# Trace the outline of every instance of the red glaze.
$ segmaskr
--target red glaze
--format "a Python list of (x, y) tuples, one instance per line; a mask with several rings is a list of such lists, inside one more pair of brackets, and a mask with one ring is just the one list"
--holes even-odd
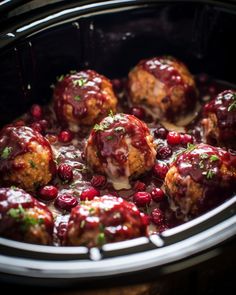
[(131, 145), (140, 151), (144, 155), (146, 162), (149, 162), (150, 156), (152, 160), (151, 148), (147, 143), (146, 136), (150, 135), (149, 134), (149, 130), (146, 124), (141, 121), (137, 118), (132, 115), (122, 114), (116, 114), (118, 115), (106, 117), (99, 125), (99, 130), (93, 129), (90, 136), (89, 142), (94, 144), (99, 152), (98, 156), (101, 162), (106, 163), (108, 158), (113, 159), (121, 165), (120, 174), (121, 176), (125, 173), (122, 169), (122, 165), (127, 161), (128, 157), (128, 145), (124, 139), (127, 137), (131, 140)]
[[(24, 214), (29, 209), (41, 209), (40, 214), (41, 223), (44, 227), (50, 238), (52, 241), (52, 236), (54, 224), (53, 218), (52, 214), (45, 204), (39, 202), (29, 194), (23, 190), (18, 188), (0, 188), (0, 236), (1, 236), (21, 241), (27, 241), (27, 232), (29, 224), (29, 220), (24, 220), (25, 216)], [(20, 212), (22, 211), (23, 213), (17, 214), (17, 216), (11, 215), (9, 210), (14, 209), (18, 209), (22, 208)], [(34, 222), (37, 224), (39, 220), (35, 218)], [(31, 220), (32, 223), (32, 217)]]
[[(195, 104), (197, 98), (195, 89), (184, 81), (180, 72), (177, 67), (174, 66), (174, 64), (178, 64), (182, 67), (186, 67), (183, 63), (176, 59), (172, 57), (168, 56), (164, 56), (160, 57), (156, 57), (149, 59), (141, 60), (138, 64), (138, 66), (143, 68), (144, 70), (148, 72), (154, 76), (165, 85), (168, 89), (173, 89), (177, 86), (182, 86), (185, 91), (185, 101), (186, 109), (192, 109)], [(167, 99), (171, 99), (168, 96)], [(170, 112), (171, 114), (171, 109)]]
[(108, 80), (107, 78), (99, 74), (92, 70), (87, 70), (71, 74), (65, 76), (60, 78), (54, 90), (55, 108), (56, 113), (58, 118), (61, 122), (67, 123), (67, 119), (64, 114), (64, 109), (65, 105), (69, 104), (73, 109), (73, 114), (75, 118), (82, 119), (86, 117), (88, 112), (87, 102), (91, 98), (97, 98), (97, 107), (102, 109), (102, 105), (107, 99), (106, 95), (102, 93), (101, 89), (103, 80)]
[(102, 197), (93, 199), (92, 201), (87, 201), (72, 209), (65, 242), (66, 245), (77, 245), (81, 244), (89, 247), (100, 246), (107, 242), (112, 242), (124, 240), (146, 235), (146, 227), (147, 225), (141, 213), (134, 204), (128, 202), (122, 199), (111, 196), (102, 196)]
[[(14, 159), (19, 155), (21, 155), (31, 151), (30, 148), (30, 143), (34, 141), (35, 142), (44, 147), (50, 151), (52, 156), (52, 150), (50, 145), (48, 141), (38, 132), (28, 127), (23, 126), (17, 127), (8, 126), (2, 129), (0, 133), (0, 175), (9, 171), (13, 169), (17, 169), (17, 167), (14, 167)], [(55, 172), (55, 164), (52, 157), (51, 157), (49, 165), (50, 165), (51, 171), (50, 171), (53, 175)], [(3, 155), (6, 148), (9, 150), (7, 157), (4, 157)]]
[(216, 98), (208, 103), (204, 106), (204, 114), (205, 118), (208, 114), (212, 113), (216, 115), (217, 119), (217, 124), (216, 129), (218, 126), (219, 130), (219, 138), (215, 140), (221, 143), (235, 142), (236, 132), (236, 92), (232, 90), (227, 90), (223, 92), (219, 94), (218, 94)]

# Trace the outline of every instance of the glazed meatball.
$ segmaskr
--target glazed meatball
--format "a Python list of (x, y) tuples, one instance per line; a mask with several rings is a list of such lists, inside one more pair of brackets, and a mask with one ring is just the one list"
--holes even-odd
[(68, 126), (73, 131), (78, 131), (78, 125), (92, 125), (104, 118), (108, 114), (111, 109), (114, 113), (116, 111), (117, 99), (113, 91), (111, 82), (105, 77), (91, 70), (87, 70), (71, 74), (69, 74), (59, 80), (54, 90), (54, 102), (55, 110), (58, 120)]
[(52, 179), (55, 169), (51, 147), (48, 141), (39, 133), (31, 128), (22, 126), (20, 127), (15, 127), (11, 126), (3, 129), (0, 134), (0, 182), (7, 185), (16, 185), (28, 191), (33, 191), (40, 186), (48, 183)]
[(218, 94), (216, 98), (205, 105), (203, 112), (204, 118), (202, 121), (203, 130), (206, 142), (210, 144), (216, 144), (221, 146), (225, 146), (229, 147), (236, 148), (236, 92), (231, 90), (227, 90), (219, 94)]
[(164, 183), (165, 189), (169, 197), (172, 207), (180, 218), (187, 220), (192, 217), (195, 217), (208, 210), (214, 207), (225, 199), (235, 186), (236, 176), (236, 156), (220, 148), (204, 144), (199, 144), (199, 145), (189, 147), (187, 150), (177, 157), (176, 161), (174, 161), (166, 175)]
[(146, 235), (146, 229), (147, 225), (142, 213), (139, 211), (135, 205), (126, 201), (121, 198), (110, 196), (103, 196), (101, 197), (96, 197), (91, 201), (86, 201), (72, 209), (67, 230), (65, 237), (65, 245), (94, 247), (95, 246), (101, 246), (106, 243), (116, 242), (134, 238)]
[(130, 177), (134, 178), (142, 174), (151, 169), (155, 162), (156, 152), (152, 137), (146, 124), (141, 121), (132, 115), (124, 114), (118, 114), (114, 115), (110, 115), (102, 120), (100, 124), (95, 125), (90, 135), (86, 147), (85, 154), (88, 163), (95, 173), (96, 172), (106, 174), (111, 182), (112, 182), (115, 189), (130, 188), (129, 179)]
[(54, 223), (52, 214), (47, 207), (43, 204), (39, 202), (29, 194), (24, 191), (23, 189), (13, 188), (0, 188), (0, 236), (3, 237), (16, 240), (35, 244), (39, 244), (48, 245), (52, 244), (52, 239), (53, 229)]
[(149, 112), (154, 113), (156, 117), (163, 120), (174, 121), (178, 119), (180, 115), (185, 114), (190, 111), (195, 107), (197, 99), (197, 91), (193, 77), (183, 63), (172, 57), (156, 57), (140, 61), (129, 74), (128, 87), (130, 99), (134, 105), (144, 105)]

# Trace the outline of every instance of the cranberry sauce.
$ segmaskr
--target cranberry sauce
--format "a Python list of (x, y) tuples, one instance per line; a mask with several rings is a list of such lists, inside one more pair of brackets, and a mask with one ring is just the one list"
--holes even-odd
[[(221, 170), (226, 168), (230, 170), (230, 166), (236, 168), (236, 157), (232, 155), (228, 152), (220, 148), (214, 147), (204, 144), (201, 144), (191, 147), (181, 154), (177, 159), (174, 164), (177, 168), (180, 175), (185, 176), (190, 175), (194, 181), (206, 185), (210, 184), (216, 186), (224, 179), (224, 175)], [(222, 167), (224, 164), (224, 168)]]
[(92, 132), (91, 136), (98, 151), (98, 156), (102, 162), (106, 162), (107, 158), (112, 158), (121, 165), (125, 163), (128, 159), (128, 141), (130, 141), (131, 145), (140, 151), (144, 155), (146, 163), (148, 163), (151, 151), (146, 138), (149, 134), (149, 130), (145, 124), (134, 116), (125, 114), (119, 114), (115, 115), (111, 115), (102, 121), (99, 125), (96, 124)]
[(236, 136), (236, 92), (235, 92), (231, 90), (227, 90), (222, 93), (216, 96), (216, 98), (208, 103), (204, 106), (204, 116), (207, 116), (209, 114), (214, 114), (217, 118), (217, 123), (219, 131), (219, 140), (222, 142), (232, 140), (232, 138)]
[(5, 173), (5, 172), (15, 168), (14, 165), (14, 160), (18, 155), (30, 152), (30, 143), (34, 141), (35, 142), (44, 147), (45, 147), (51, 151), (51, 147), (48, 141), (38, 132), (27, 127), (23, 126), (17, 127), (11, 126), (7, 126), (0, 132), (0, 155), (1, 159), (0, 164), (0, 173)]
[[(42, 112), (36, 108), (26, 115), (22, 116), (21, 122), (17, 121), (13, 126), (20, 124), (29, 126), (33, 123), (38, 123), (43, 120), (48, 123), (46, 127), (40, 131), (43, 136), (26, 127), (7, 127), (2, 130), (0, 137), (0, 171), (4, 171), (6, 165), (9, 170), (11, 161), (18, 155), (28, 151), (29, 141), (34, 140), (45, 146), (49, 147), (49, 141), (51, 145), (58, 171), (49, 185), (54, 187), (49, 188), (41, 187), (34, 196), (47, 205), (52, 212), (55, 220), (54, 233), (54, 245), (60, 245), (64, 238), (71, 210), (75, 210), (74, 204), (81, 204), (86, 199), (92, 199), (97, 196), (112, 195), (123, 198), (128, 201), (137, 203), (141, 212), (145, 213), (146, 221), (150, 222), (148, 230), (149, 234), (162, 231), (183, 222), (176, 219), (175, 214), (170, 208), (167, 197), (162, 189), (164, 178), (169, 166), (182, 152), (190, 147), (192, 143), (196, 144), (203, 141), (200, 122), (202, 118), (201, 112), (192, 125), (188, 126), (175, 134), (168, 131), (156, 121), (143, 119), (148, 125), (148, 127), (132, 115), (111, 115), (101, 123), (94, 126), (91, 135), (96, 142), (99, 157), (103, 161), (106, 156), (114, 157), (121, 165), (127, 158), (127, 144), (124, 140), (126, 136), (130, 139), (130, 143), (144, 154), (148, 162), (149, 154), (145, 137), (151, 132), (154, 136), (157, 147), (157, 157), (156, 164), (152, 170), (136, 179), (131, 180), (132, 189), (122, 190), (115, 190), (104, 175), (95, 175), (86, 165), (84, 153), (84, 148), (88, 138), (88, 131), (84, 132), (84, 128), (69, 135), (61, 126), (62, 116), (57, 120), (51, 105), (47, 105)], [(202, 146), (203, 154), (207, 154), (208, 158), (201, 163), (201, 156), (190, 152), (182, 155), (186, 161), (190, 163), (189, 167), (180, 167), (182, 173), (190, 173), (193, 178), (203, 183), (213, 181), (221, 176), (220, 165), (221, 161), (228, 167), (235, 164), (234, 157), (227, 152), (222, 152), (216, 148), (208, 149)], [(101, 79), (95, 75), (93, 71), (87, 71), (64, 77), (59, 82), (57, 88), (59, 92), (53, 93), (57, 97), (68, 86), (70, 86), (63, 103), (70, 99), (70, 104), (77, 108), (77, 104), (84, 108), (84, 100), (98, 92), (101, 86)], [(203, 104), (213, 98), (218, 91), (228, 89), (228, 85), (208, 80), (197, 78), (200, 102)], [(115, 218), (116, 212), (124, 212), (121, 204), (115, 210), (113, 214), (106, 215), (106, 210), (99, 220), (109, 227), (119, 228), (118, 222)], [(122, 88), (125, 84), (122, 79), (116, 94), (119, 98), (119, 111), (129, 114), (131, 112), (127, 105), (127, 98), (122, 95)], [(0, 214), (6, 204), (4, 194), (0, 192)], [(211, 168), (215, 174), (211, 179), (207, 179), (206, 173)], [(27, 194), (21, 198), (23, 204), (31, 201)], [(115, 155), (114, 151), (123, 146), (122, 152)], [(82, 83), (83, 87), (75, 87), (72, 81), (77, 81), (78, 85)], [(132, 217), (126, 213), (122, 213), (124, 220)], [(61, 112), (63, 106), (57, 105), (57, 111)], [(87, 222), (90, 215), (88, 211), (85, 216)], [(212, 82), (218, 87), (212, 88)], [(182, 79), (174, 78), (181, 83)], [(131, 203), (129, 211), (133, 211)], [(10, 147), (5, 152), (4, 147)], [(196, 170), (192, 171), (193, 164)], [(76, 100), (76, 96), (82, 97)], [(173, 73), (177, 77), (178, 73)], [(104, 97), (100, 97), (101, 102)], [(63, 164), (67, 165), (59, 168)], [(21, 138), (19, 142), (19, 133)]]
[(91, 98), (97, 98), (97, 108), (102, 105), (106, 99), (106, 95), (102, 91), (102, 80), (110, 81), (108, 79), (92, 70), (85, 70), (87, 71), (76, 72), (72, 72), (64, 77), (65, 76), (58, 77), (58, 82), (54, 90), (55, 106), (58, 118), (59, 118), (63, 121), (66, 121), (66, 118), (64, 117), (65, 105), (70, 105), (73, 109), (73, 113), (74, 117), (81, 119), (87, 115), (87, 101)]

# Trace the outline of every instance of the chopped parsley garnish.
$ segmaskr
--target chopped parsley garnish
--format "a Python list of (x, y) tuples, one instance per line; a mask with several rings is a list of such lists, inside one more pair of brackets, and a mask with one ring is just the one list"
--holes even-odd
[(81, 100), (81, 96), (77, 95), (73, 98), (77, 101), (80, 101)]
[(95, 209), (94, 208), (90, 208), (89, 211), (89, 213), (94, 213), (95, 211)]
[(19, 205), (18, 208), (12, 208), (8, 211), (8, 215), (17, 220), (18, 222), (19, 220), (25, 213), (25, 211), (23, 207), (21, 206), (23, 205)]
[(64, 75), (59, 76), (57, 77), (57, 81), (60, 82), (64, 79)]
[(189, 143), (188, 142), (186, 152), (190, 152), (196, 148), (196, 145)]
[(212, 179), (214, 177), (215, 173), (214, 171), (210, 169), (210, 170), (202, 172), (202, 174), (206, 176), (207, 179)]
[(29, 163), (31, 167), (32, 168), (36, 169), (37, 166), (36, 165), (34, 161), (33, 160), (29, 160)]
[(218, 159), (220, 158), (216, 155), (211, 155), (210, 160), (212, 162), (220, 160)]
[(70, 74), (72, 74), (72, 75), (77, 73), (77, 71), (76, 70), (72, 70), (71, 69)]
[(104, 233), (99, 233), (97, 237), (97, 243), (100, 245), (102, 245), (106, 242), (105, 235)]
[(108, 140), (112, 140), (114, 137), (111, 135), (110, 135), (105, 138)]
[(8, 159), (8, 157), (9, 157), (12, 150), (12, 147), (5, 147), (2, 152), (1, 154), (1, 158), (4, 159)]
[(233, 101), (229, 106), (227, 110), (230, 112), (231, 111), (235, 110), (236, 108), (236, 93), (234, 93), (233, 96)]
[(200, 158), (204, 160), (204, 159), (208, 159), (209, 157), (209, 155), (204, 153), (200, 155)]
[(73, 80), (73, 84), (74, 86), (78, 86), (81, 87), (85, 85), (87, 81), (87, 79), (81, 78), (79, 79)]
[(12, 190), (16, 190), (17, 188), (17, 187), (13, 185), (10, 187)]
[(114, 114), (112, 110), (109, 111), (109, 116), (112, 118), (114, 118)]
[(199, 166), (202, 170), (204, 168), (204, 164), (202, 160), (199, 162)]
[(95, 132), (99, 131), (103, 131), (109, 126), (105, 123), (100, 123), (102, 124), (95, 124), (94, 128), (92, 128), (96, 131)]

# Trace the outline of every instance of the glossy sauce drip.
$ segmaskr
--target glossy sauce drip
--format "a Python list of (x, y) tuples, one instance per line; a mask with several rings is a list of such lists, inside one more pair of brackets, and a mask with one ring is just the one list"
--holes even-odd
[[(100, 108), (106, 99), (106, 95), (102, 93), (102, 79), (108, 80), (103, 76), (98, 74), (92, 70), (87, 70), (65, 76), (62, 80), (58, 82), (57, 86), (54, 92), (54, 96), (56, 100), (55, 107), (59, 118), (65, 120), (63, 112), (64, 112), (64, 105), (68, 104), (72, 106), (73, 110), (73, 114), (75, 118), (82, 119), (87, 115), (87, 103), (89, 99), (94, 98), (97, 100), (97, 107)], [(63, 94), (63, 100), (59, 99)]]
[(52, 149), (48, 141), (39, 133), (35, 131), (28, 127), (20, 126), (22, 127), (16, 127), (8, 126), (1, 131), (0, 138), (0, 153), (1, 157), (0, 166), (0, 173), (3, 173), (12, 169), (17, 168), (14, 165), (14, 159), (18, 156), (25, 153), (30, 152), (30, 143), (34, 141), (50, 150)]

